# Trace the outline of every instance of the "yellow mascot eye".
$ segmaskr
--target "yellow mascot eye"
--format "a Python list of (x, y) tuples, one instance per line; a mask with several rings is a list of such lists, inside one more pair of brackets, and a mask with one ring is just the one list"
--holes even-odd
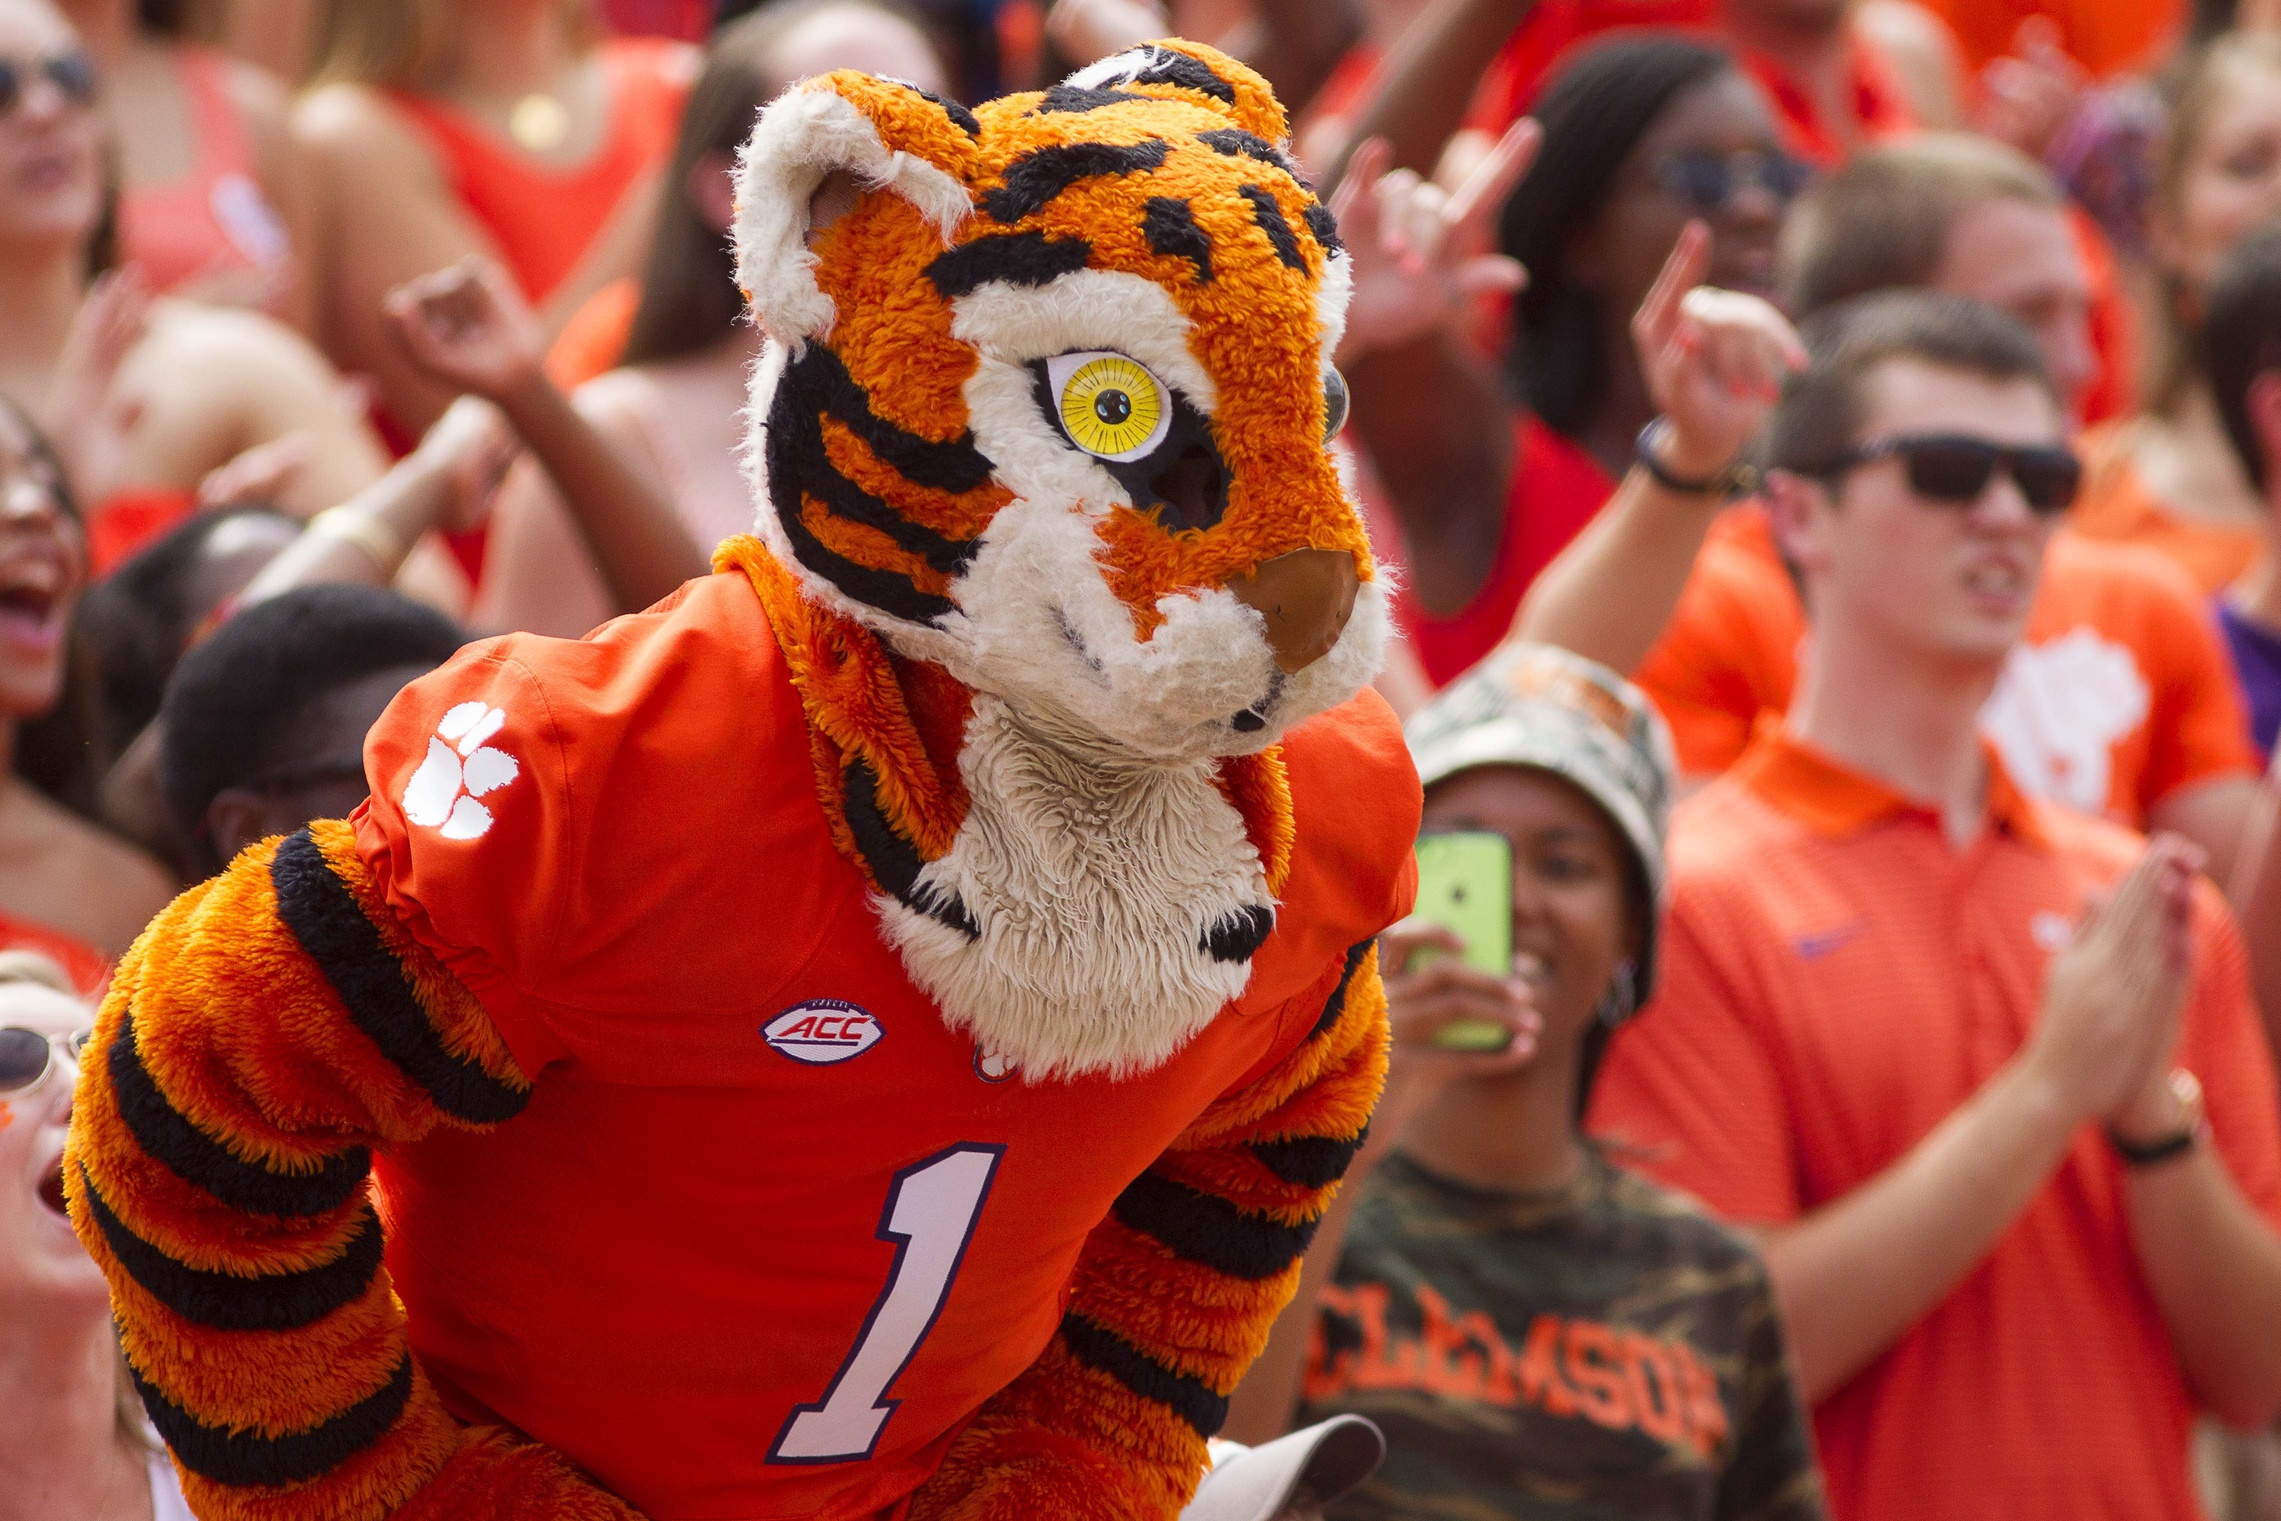
[(1048, 391), (1063, 432), (1077, 447), (1106, 461), (1127, 462), (1144, 457), (1160, 442), (1170, 426), (1172, 407), (1166, 388), (1140, 363), (1122, 354), (1094, 352), (1063, 355), (1046, 362)]

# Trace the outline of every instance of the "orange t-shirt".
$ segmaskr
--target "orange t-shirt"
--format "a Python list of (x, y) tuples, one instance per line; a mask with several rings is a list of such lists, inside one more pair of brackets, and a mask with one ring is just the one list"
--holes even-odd
[[(2052, 537), (2034, 610), (1981, 720), (2022, 785), (2037, 796), (2136, 827), (2156, 803), (2182, 788), (2222, 776), (2256, 774), (2243, 703), (2207, 602), (2176, 568), (2141, 549), (2093, 543), (2063, 529)], [(1670, 622), (1634, 677), (1670, 721), (1683, 772), (1705, 776), (1725, 770), (1744, 751), (1762, 714), (1781, 714), (1789, 706), (1808, 629), (1801, 602), (1776, 550), (1762, 509), (1753, 503), (1726, 512), (1714, 525)]]
[(2126, 422), (2087, 433), (2081, 447), (2088, 467), (2082, 492), (2069, 517), (2072, 529), (2083, 536), (2104, 541), (2136, 544), (2158, 552), (2184, 569), (2206, 594), (2215, 594), (2240, 578), (2264, 547), (2265, 533), (2261, 528), (2205, 522), (2176, 513), (2150, 491), (2124, 449)]
[(1955, 33), (1969, 68), (1976, 73), (1991, 60), (2011, 53), (2020, 24), (2030, 16), (2047, 16), (2058, 26), (2062, 48), (2094, 75), (2104, 77), (2156, 64), (2181, 34), (2189, 8), (2185, 0), (1923, 0)]
[[(475, 645), (398, 696), (366, 742), (372, 797), (354, 818), (359, 850), (399, 921), (473, 990), (535, 1086), (524, 1114), (492, 1133), (445, 1132), (374, 1157), (392, 1271), (421, 1363), (457, 1417), (506, 1423), (552, 1446), (648, 1516), (850, 1519), (893, 1507), (925, 1478), (974, 1409), (1033, 1362), (1060, 1323), (1079, 1250), (1116, 1198), (1211, 1102), (1250, 1083), (1310, 1034), (1354, 947), (1408, 909), (1419, 789), (1395, 718), (1371, 693), (1291, 731), (1284, 746), (1297, 829), (1291, 873), (1246, 991), (1164, 1065), (1129, 1079), (1029, 1083), (987, 1066), (972, 1038), (949, 1027), (885, 940), (868, 880), (834, 845), (818, 794), (803, 711), (752, 585), (735, 573), (711, 576), (579, 643), (518, 635)], [(871, 1434), (869, 1450), (792, 1451), (793, 1419), (821, 1402)], [(970, 1167), (964, 1198), (907, 1195), (935, 1166)], [(401, 800), (423, 766), (452, 790), (411, 810), (441, 823), (414, 823)], [(904, 1285), (899, 1240), (913, 1245), (934, 1276)], [(867, 1317), (892, 1280), (898, 1300), (877, 1338)]]
[[(1614, 1039), (1595, 1091), (1593, 1129), (1639, 1146), (1643, 1168), (1739, 1223), (1779, 1225), (1843, 1199), (1893, 1166), (2018, 1053), (2033, 1030), (2048, 960), (2090, 898), (2121, 876), (2141, 845), (2129, 832), (2025, 799), (1990, 754), (1989, 823), (1964, 850), (1951, 848), (1936, 814), (1781, 733), (1769, 734), (1719, 783), (1680, 808), (1671, 837), (1672, 895), (1657, 999)], [(1852, 1521), (2071, 1521), (2092, 1516), (2197, 1521), (2187, 1450), (2195, 1406), (2132, 1247), (2119, 1164), (2095, 1126), (2085, 1125), (2052, 1178), (1978, 1266), (1891, 1347), (1815, 1410), (1831, 1514)], [(2255, 1209), (2281, 1221), (2281, 1106), (2237, 928), (2213, 888), (2202, 883), (2195, 908), (2195, 970), (2175, 1060), (2201, 1078), (2218, 1154)]]
[(575, 268), (641, 176), (670, 157), (692, 79), (689, 50), (684, 45), (655, 39), (614, 39), (601, 45), (600, 56), (610, 92), (610, 120), (600, 145), (578, 166), (561, 171), (539, 163), (491, 129), (453, 106), (405, 91), (391, 91), (391, 100), (428, 136), (457, 199), (489, 232), (526, 298), (542, 303)]
[(1753, 51), (1744, 51), (1738, 60), (1759, 85), (1776, 113), (1776, 123), (1788, 151), (1824, 170), (1834, 169), (1844, 160), (1848, 141), (1868, 146), (1913, 132), (1919, 124), (1899, 77), (1880, 50), (1856, 35), (1848, 46), (1846, 87), (1851, 116), (1850, 133), (1843, 135), (1824, 117), (1811, 95), (1772, 57)]

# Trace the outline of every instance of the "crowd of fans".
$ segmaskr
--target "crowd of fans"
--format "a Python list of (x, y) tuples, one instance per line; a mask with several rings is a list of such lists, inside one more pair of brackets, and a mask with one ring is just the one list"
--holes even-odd
[(1215, 1473), (1198, 1514), (1361, 1518), (2281, 1517), (2281, 695), (2281, 6), (2254, 0), (234, 0), (0, 0), (0, 1494), (0, 1521), (187, 1516), (121, 1369), (100, 1276), (77, 1247), (52, 1173), (89, 1000), (150, 915), (250, 842), (359, 805), (362, 738), (397, 690), (484, 633), (579, 634), (670, 593), (753, 513), (740, 456), (745, 375), (760, 350), (732, 276), (730, 169), (761, 105), (804, 76), (854, 66), (969, 100), (1041, 85), (1132, 43), (1178, 31), (1242, 55), (1274, 83), (1353, 257), (1344, 450), (1396, 592), (1401, 637), (1379, 690), (1406, 719), (1431, 833), (1501, 837), (1510, 856), (1511, 956), (1485, 967), (1452, 925), (1414, 918), (1381, 942), (1396, 1045), (1385, 1100), (1265, 1354), (1231, 1400), (1227, 1432), (1279, 1470)]

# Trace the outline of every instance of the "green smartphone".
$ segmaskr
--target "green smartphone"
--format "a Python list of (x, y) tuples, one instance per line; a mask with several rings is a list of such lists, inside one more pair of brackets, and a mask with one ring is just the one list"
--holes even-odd
[[(1415, 916), (1452, 930), (1464, 943), (1463, 962), (1499, 979), (1511, 975), (1512, 851), (1510, 841), (1502, 834), (1482, 830), (1422, 834), (1415, 845), (1419, 882)], [(1444, 1026), (1434, 1035), (1435, 1044), (1456, 1051), (1498, 1051), (1509, 1043), (1512, 1032), (1505, 1025), (1485, 1020), (1459, 1020)]]

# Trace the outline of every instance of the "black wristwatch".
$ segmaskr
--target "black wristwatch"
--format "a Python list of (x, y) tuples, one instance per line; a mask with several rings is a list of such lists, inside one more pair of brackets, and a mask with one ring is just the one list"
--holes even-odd
[(1684, 495), (1712, 495), (1729, 498), (1750, 494), (1757, 487), (1757, 472), (1738, 460), (1711, 477), (1688, 479), (1674, 475), (1658, 456), (1655, 446), (1669, 425), (1668, 418), (1657, 416), (1644, 426), (1635, 441), (1635, 460), (1658, 485), (1671, 492)]
[(2150, 1140), (2140, 1141), (2125, 1137), (2110, 1125), (2105, 1132), (2108, 1143), (2127, 1167), (2140, 1168), (2167, 1161), (2193, 1150), (2208, 1133), (2202, 1090), (2197, 1078), (2189, 1071), (2177, 1069), (2170, 1074), (2169, 1083), (2181, 1106), (2184, 1123), (2176, 1132)]

